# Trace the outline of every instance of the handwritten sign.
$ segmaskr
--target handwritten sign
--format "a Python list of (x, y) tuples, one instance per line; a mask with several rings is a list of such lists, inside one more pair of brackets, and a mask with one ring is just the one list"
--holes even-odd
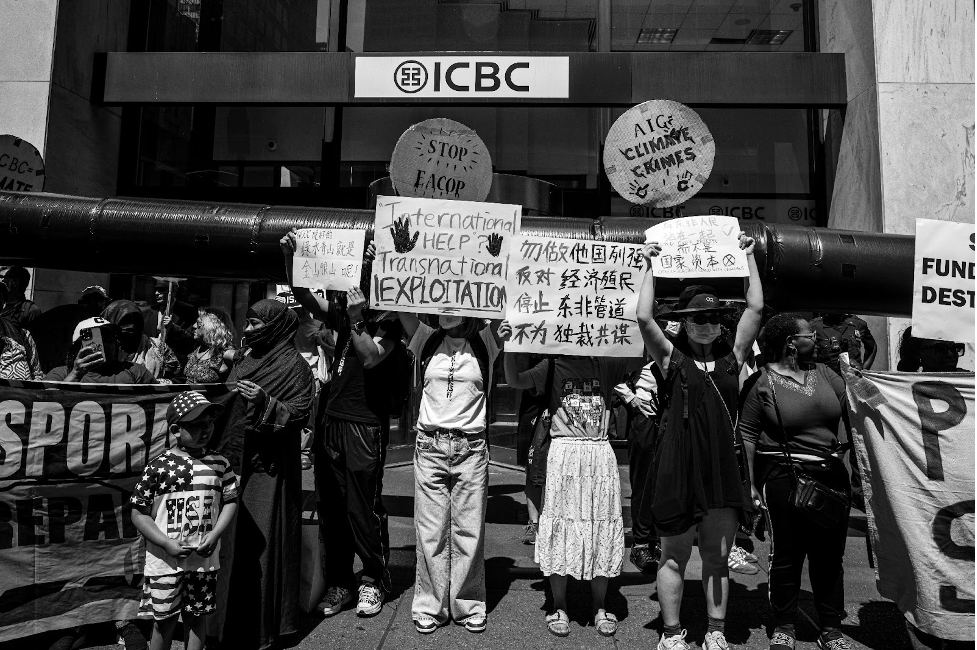
[(653, 100), (634, 106), (617, 119), (608, 132), (605, 142), (603, 161), (606, 174), (615, 190), (631, 203), (659, 208), (679, 205), (695, 195), (707, 181), (713, 166), (715, 155), (715, 141), (705, 124), (696, 112), (681, 103), (667, 100)]
[(656, 241), (662, 246), (661, 256), (652, 259), (652, 269), (656, 277), (747, 277), (749, 273), (746, 255), (738, 246), (740, 228), (736, 218), (709, 215), (678, 218), (654, 226), (646, 230), (646, 241)]
[(326, 290), (347, 290), (353, 287), (358, 287), (360, 282), (366, 230), (306, 228), (297, 230), (296, 239), (296, 250), (293, 260), (293, 280), (296, 286)]
[(371, 306), (385, 310), (427, 313), (448, 313), (465, 316), (502, 318), (505, 312), (510, 250), (513, 237), (519, 232), (522, 207), (518, 205), (379, 196), (377, 200), (374, 234), (377, 251), (372, 267)]
[(445, 118), (437, 118), (423, 121), (410, 127), (398, 140), (391, 158), (390, 167), (391, 183), (400, 196), (472, 201), (483, 201), (487, 196), (492, 183), (492, 161), (485, 144), (475, 131), (461, 123)]
[(506, 344), (506, 350), (568, 355), (634, 357), (643, 356), (643, 343), (636, 321), (636, 305), (644, 268), (640, 245), (531, 236), (520, 236), (513, 247), (508, 289), (509, 300), (506, 316), (513, 328), (512, 338)]
[(916, 230), (912, 319), (913, 335), (922, 338), (974, 343), (975, 338), (975, 225), (971, 223), (958, 223), (921, 219), (916, 220)]
[(13, 135), (5, 134), (0, 136), (0, 190), (4, 191), (37, 192), (43, 191), (45, 180), (45, 172), (43, 159), (37, 149), (30, 143)]

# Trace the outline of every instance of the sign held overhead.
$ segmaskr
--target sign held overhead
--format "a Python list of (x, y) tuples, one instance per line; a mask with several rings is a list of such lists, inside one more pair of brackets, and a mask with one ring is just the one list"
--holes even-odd
[(434, 118), (414, 125), (402, 134), (395, 147), (390, 164), (391, 183), (400, 196), (467, 201), (483, 201), (488, 195), (492, 182), (492, 161), (486, 146), (476, 132), (463, 124), (446, 118)]
[(975, 225), (971, 223), (959, 223), (922, 219), (917, 219), (916, 226), (912, 320), (913, 335), (920, 338), (975, 343)]

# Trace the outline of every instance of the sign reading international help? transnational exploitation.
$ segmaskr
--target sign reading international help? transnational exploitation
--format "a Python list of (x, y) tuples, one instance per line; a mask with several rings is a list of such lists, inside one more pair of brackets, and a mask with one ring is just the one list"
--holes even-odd
[(916, 229), (912, 318), (913, 335), (922, 338), (971, 343), (975, 342), (975, 225), (971, 223), (959, 223), (922, 219), (916, 219)]
[(739, 247), (740, 226), (736, 218), (714, 215), (676, 218), (653, 226), (645, 231), (647, 242), (657, 242), (661, 247), (661, 255), (652, 259), (652, 271), (656, 277), (682, 278), (687, 277), (745, 277), (750, 274), (746, 254)]

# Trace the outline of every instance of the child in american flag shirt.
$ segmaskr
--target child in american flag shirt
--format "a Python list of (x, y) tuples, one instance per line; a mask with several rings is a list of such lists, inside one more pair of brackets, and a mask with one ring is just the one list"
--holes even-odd
[(154, 458), (145, 469), (132, 497), (132, 522), (146, 540), (145, 582), (139, 616), (155, 618), (151, 647), (155, 650), (170, 649), (178, 615), (183, 612), (186, 650), (201, 650), (204, 644), (206, 616), (216, 611), (216, 592), (220, 538), (237, 512), (238, 481), (226, 458), (205, 449), (214, 431), (214, 421), (223, 408), (206, 399), (201, 393), (191, 391), (178, 394), (169, 405), (166, 418), (170, 432), (177, 436), (177, 445)]

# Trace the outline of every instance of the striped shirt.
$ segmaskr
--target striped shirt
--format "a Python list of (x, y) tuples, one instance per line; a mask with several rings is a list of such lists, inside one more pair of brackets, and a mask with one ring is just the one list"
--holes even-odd
[[(151, 461), (136, 486), (131, 501), (135, 507), (150, 508), (150, 515), (164, 534), (186, 546), (198, 546), (205, 535), (214, 529), (224, 503), (237, 497), (238, 481), (228, 461), (221, 455), (212, 453), (196, 459), (177, 449), (169, 449)], [(192, 553), (184, 558), (174, 558), (161, 547), (147, 540), (145, 576), (159, 576), (188, 571), (216, 571), (219, 567), (219, 543), (208, 558)]]

